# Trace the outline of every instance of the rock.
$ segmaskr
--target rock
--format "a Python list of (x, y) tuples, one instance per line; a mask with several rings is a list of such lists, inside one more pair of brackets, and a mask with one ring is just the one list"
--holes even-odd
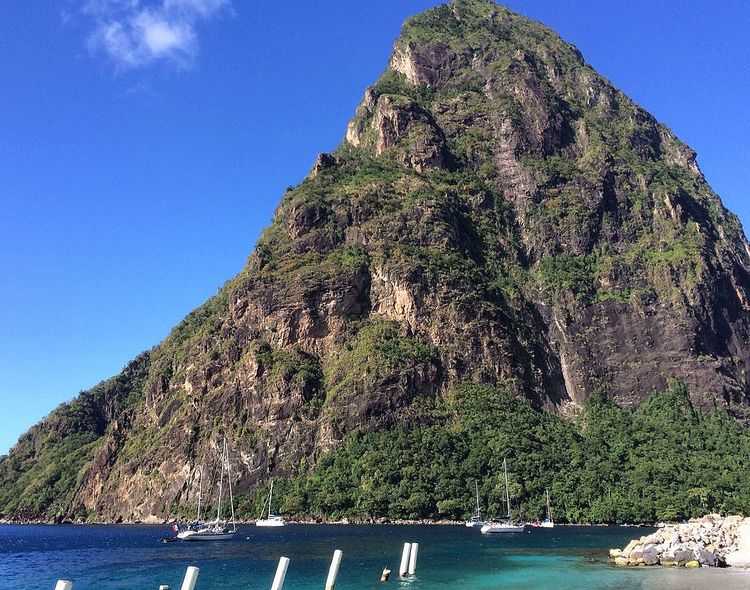
[(623, 549), (622, 553), (622, 557), (629, 558), (632, 550), (637, 546), (638, 546), (638, 542), (637, 540), (633, 540)]
[(311, 170), (310, 175), (312, 177), (316, 176), (319, 172), (325, 169), (333, 167), (337, 164), (336, 158), (331, 155), (327, 153), (320, 153), (317, 157), (316, 161)]
[(715, 567), (718, 565), (718, 561), (715, 555), (711, 552), (707, 550), (703, 549), (698, 549), (698, 561), (702, 566)]
[(628, 558), (620, 556), (615, 558), (614, 561), (617, 566), (628, 566), (629, 562)]
[(616, 549), (610, 549), (609, 554), (611, 558), (616, 558), (621, 556), (622, 554), (622, 550), (618, 548), (614, 548)]
[(659, 558), (657, 550), (654, 545), (649, 545), (644, 548), (643, 553), (643, 561), (645, 565), (657, 565), (659, 562)]
[[(736, 223), (702, 178), (687, 147), (583, 62), (576, 50), (548, 30), (488, 0), (485, 9), (462, 10), (461, 23), (440, 7), (398, 41), (388, 72), (365, 94), (336, 157), (320, 154), (308, 179), (285, 195), (246, 268), (154, 350), (133, 361), (118, 376), (49, 415), (0, 460), (0, 488), (21, 492), (23, 503), (2, 493), (2, 517), (19, 518), (15, 506), (33, 506), (47, 466), (76, 461), (76, 477), (55, 485), (56, 495), (24, 517), (92, 518), (130, 521), (166, 517), (172, 507), (193, 511), (197, 492), (196, 466), (215, 461), (215, 434), (223, 430), (237, 456), (238, 489), (252, 491), (275, 476), (306, 478), (320, 458), (345, 446), (350, 433), (393, 435), (395, 425), (430, 421), (428, 408), (462, 383), (499, 384), (516, 399), (571, 417), (601, 384), (612, 402), (634, 409), (665, 388), (667, 374), (684, 381), (698, 410), (723, 406), (731, 399), (738, 416), (748, 410), (750, 249)], [(353, 368), (351, 359), (370, 358), (356, 350), (392, 350), (420, 353), (394, 364), (389, 357)], [(712, 515), (699, 522), (710, 532), (722, 518)], [(94, 443), (79, 449), (67, 435), (79, 435)], [(77, 415), (96, 417), (84, 433)], [(703, 356), (715, 356), (717, 364), (697, 360), (697, 344)]]
[(700, 563), (698, 561), (694, 560), (693, 560), (685, 563), (685, 567), (688, 568), (696, 568), (700, 567)]

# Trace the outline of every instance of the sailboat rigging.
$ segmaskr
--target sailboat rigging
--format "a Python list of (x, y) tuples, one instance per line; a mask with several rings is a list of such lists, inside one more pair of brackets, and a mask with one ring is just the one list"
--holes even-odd
[(503, 462), (505, 481), (505, 493), (506, 517), (502, 519), (488, 523), (481, 527), (481, 532), (486, 534), (523, 532), (526, 525), (523, 523), (516, 523), (511, 520), (511, 506), (509, 494), (509, 489), (507, 463), (506, 457)]
[[(282, 516), (273, 514), (271, 506), (272, 505), (273, 487), (273, 480), (271, 480), (268, 502), (268, 510), (267, 517), (263, 519), (263, 515), (258, 519), (256, 521), (256, 526), (267, 527), (276, 527), (285, 526), (285, 522)], [(265, 503), (264, 508), (265, 510)]]
[(474, 515), (464, 524), (468, 527), (473, 528), (477, 528), (481, 527), (487, 523), (482, 519), (481, 515), (479, 498), (478, 481), (479, 480), (475, 480), (476, 500), (476, 509)]
[[(221, 458), (221, 464), (217, 505), (216, 519), (205, 524), (200, 521), (202, 490), (202, 467), (200, 472), (197, 515), (197, 520), (189, 526), (177, 529), (177, 538), (186, 541), (199, 541), (228, 540), (233, 538), (236, 531), (235, 515), (233, 501), (233, 495), (227, 441), (224, 437)], [(229, 523), (222, 520), (221, 516), (225, 471), (231, 510), (231, 518)]]

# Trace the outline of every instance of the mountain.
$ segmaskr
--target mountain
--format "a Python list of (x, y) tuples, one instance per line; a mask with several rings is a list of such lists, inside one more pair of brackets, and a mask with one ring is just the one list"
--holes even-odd
[[(701, 470), (689, 461), (750, 461), (746, 429), (750, 392), (745, 373), (750, 366), (750, 250), (739, 222), (708, 186), (689, 147), (585, 63), (579, 51), (546, 28), (488, 0), (456, 0), (407, 20), (381, 79), (367, 89), (337, 151), (319, 155), (306, 179), (286, 193), (242, 272), (174, 328), (164, 342), (131, 362), (122, 373), (63, 405), (30, 430), (0, 463), (0, 511), (8, 519), (158, 520), (191, 509), (197, 493), (198, 467), (214, 465), (222, 432), (233, 450), (241, 510), (253, 515), (268, 477), (276, 477), (286, 512), (326, 515), (411, 516), (462, 515), (461, 498), (471, 496), (470, 478), (481, 476), (492, 507), (498, 458), (511, 450), (516, 456), (514, 494), (531, 507), (540, 502), (545, 484), (555, 483), (567, 519), (605, 520), (638, 514), (628, 495), (635, 483), (659, 480), (655, 473), (632, 475), (642, 466), (670, 458), (657, 499), (676, 497), (675, 504), (656, 504), (641, 516), (737, 505), (742, 509), (744, 479), (705, 484), (689, 480)], [(656, 432), (673, 447), (638, 446)], [(622, 493), (615, 507), (602, 498)]]

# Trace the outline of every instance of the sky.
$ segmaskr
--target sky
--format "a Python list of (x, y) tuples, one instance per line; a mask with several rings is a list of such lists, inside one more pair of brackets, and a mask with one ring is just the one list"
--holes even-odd
[[(115, 374), (135, 355), (159, 343), (176, 323), (240, 271), (287, 186), (301, 182), (320, 152), (335, 149), (364, 91), (382, 73), (403, 19), (439, 3), (423, 0), (333, 1), (267, 0), (0, 0), (0, 455), (7, 452), (21, 434), (65, 400)], [(698, 151), (698, 162), (712, 187), (748, 228), (750, 212), (746, 191), (750, 177), (750, 57), (745, 36), (750, 28), (750, 2), (731, 0), (714, 3), (695, 0), (508, 0), (507, 6), (549, 26), (582, 51), (586, 61)]]

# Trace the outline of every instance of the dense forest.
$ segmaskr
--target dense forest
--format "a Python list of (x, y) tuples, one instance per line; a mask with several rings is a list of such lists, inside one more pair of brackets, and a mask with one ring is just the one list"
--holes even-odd
[[(681, 519), (711, 512), (750, 513), (750, 434), (722, 410), (706, 413), (694, 407), (683, 384), (675, 381), (667, 391), (653, 395), (647, 403), (634, 411), (621, 408), (597, 393), (571, 421), (532, 408), (529, 404), (493, 387), (472, 385), (458, 387), (443, 401), (430, 408), (431, 424), (401, 425), (394, 431), (351, 435), (343, 448), (322, 458), (310, 475), (275, 481), (274, 493), (281, 511), (288, 515), (338, 519), (463, 519), (470, 515), (474, 505), (474, 479), (479, 481), (483, 509), (489, 516), (503, 514), (503, 457), (507, 457), (511, 478), (510, 493), (513, 506), (527, 519), (543, 518), (545, 507), (545, 489), (550, 489), (556, 521), (596, 523), (632, 522), (643, 523)], [(250, 519), (258, 514), (267, 495), (266, 487), (240, 499), (239, 514)]]

